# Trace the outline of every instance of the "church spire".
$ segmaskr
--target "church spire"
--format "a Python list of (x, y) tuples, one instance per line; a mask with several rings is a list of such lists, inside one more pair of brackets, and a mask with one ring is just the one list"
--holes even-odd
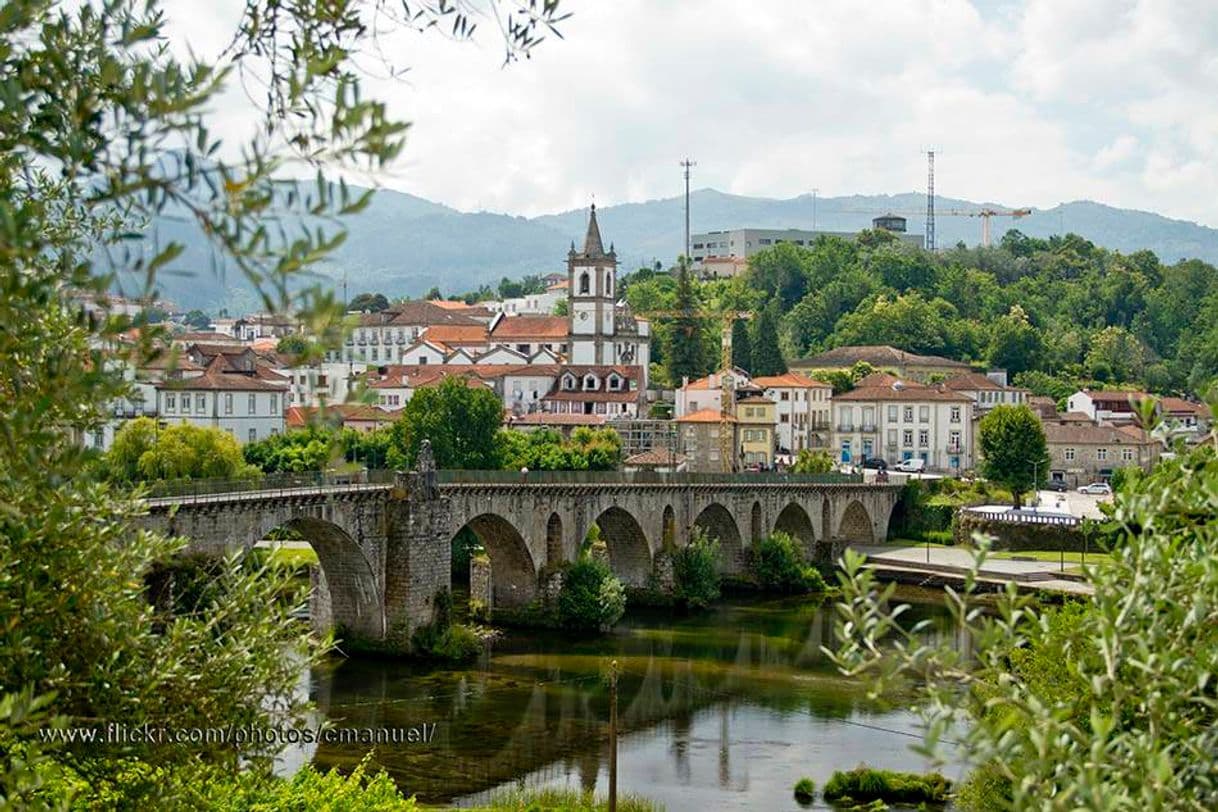
[(584, 256), (590, 258), (597, 258), (605, 256), (603, 244), (596, 218), (596, 211), (594, 202), (591, 207), (591, 211), (583, 252)]

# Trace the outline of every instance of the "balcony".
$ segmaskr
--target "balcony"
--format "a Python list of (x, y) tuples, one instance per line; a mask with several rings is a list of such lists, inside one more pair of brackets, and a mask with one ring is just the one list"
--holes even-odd
[(848, 433), (854, 431), (854, 424), (837, 424), (836, 431), (840, 433)]
[(874, 434), (877, 430), (876, 424), (870, 424), (864, 423), (861, 427), (860, 431), (863, 433), (869, 433)]

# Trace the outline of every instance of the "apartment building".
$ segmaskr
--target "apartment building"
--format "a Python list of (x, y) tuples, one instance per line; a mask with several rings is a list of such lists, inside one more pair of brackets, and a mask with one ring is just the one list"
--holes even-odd
[(884, 373), (875, 373), (861, 380), (852, 391), (833, 397), (833, 445), (841, 463), (860, 464), (865, 459), (879, 457), (891, 464), (905, 459), (918, 458), (924, 460), (928, 469), (955, 474), (971, 469), (974, 464), (973, 423), (970, 412), (973, 402), (971, 398), (941, 386), (930, 386), (900, 379)]

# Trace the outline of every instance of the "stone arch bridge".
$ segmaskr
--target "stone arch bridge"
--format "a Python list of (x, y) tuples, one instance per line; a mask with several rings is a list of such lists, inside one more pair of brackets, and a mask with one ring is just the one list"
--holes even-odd
[(896, 484), (864, 484), (846, 477), (750, 474), (724, 475), (589, 473), (535, 473), (435, 471), (425, 465), (411, 473), (375, 472), (357, 482), (322, 480), (249, 490), (150, 498), (145, 526), (188, 538), (191, 551), (218, 553), (252, 546), (276, 528), (292, 528), (311, 544), (318, 556), (327, 601), (319, 620), (350, 637), (404, 649), (416, 627), (433, 621), (436, 594), (451, 587), (451, 541), (465, 527), (478, 536), (490, 561), (482, 583), (473, 586), (491, 607), (521, 607), (543, 596), (550, 575), (575, 558), (592, 524), (598, 525), (611, 568), (628, 587), (672, 583), (667, 553), (686, 544), (696, 527), (720, 541), (720, 566), (726, 574), (741, 572), (748, 544), (775, 531), (786, 531), (802, 543), (810, 560), (828, 564), (849, 544), (883, 541), (901, 487)]

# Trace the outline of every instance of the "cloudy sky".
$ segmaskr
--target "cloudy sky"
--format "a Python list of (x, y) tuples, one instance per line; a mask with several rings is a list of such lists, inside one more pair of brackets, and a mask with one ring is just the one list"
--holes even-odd
[[(638, 201), (680, 193), (682, 157), (697, 160), (693, 185), (747, 195), (789, 197), (819, 189), (821, 196), (925, 190), (925, 148), (938, 149), (936, 191), (947, 196), (1037, 208), (1085, 198), (1218, 226), (1218, 2), (1203, 0), (856, 1), (562, 0), (573, 16), (561, 26), (564, 39), (547, 38), (531, 60), (505, 68), (494, 23), (487, 19), (475, 43), (455, 43), (435, 34), (399, 36), (388, 43), (394, 61), (410, 68), (407, 81), (374, 82), (372, 89), (413, 125), (403, 159), (377, 182), (460, 208), (533, 215), (597, 203)], [(227, 23), (223, 14), (199, 15), (200, 2), (171, 2), (174, 22), (188, 24), (191, 44), (206, 54)], [(243, 106), (238, 99), (224, 110), (225, 126), (237, 132)]]

